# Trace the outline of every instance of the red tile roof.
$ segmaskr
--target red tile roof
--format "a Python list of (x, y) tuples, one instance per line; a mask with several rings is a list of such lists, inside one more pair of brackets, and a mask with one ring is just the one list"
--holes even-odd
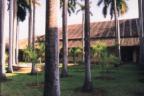
[[(115, 22), (113, 21), (106, 21), (102, 22), (98, 22), (92, 23), (90, 24), (91, 32), (91, 38), (114, 38), (115, 36)], [(138, 37), (139, 31), (138, 33), (139, 29), (138, 31), (139, 28), (138, 23), (138, 19), (131, 19), (127, 20), (120, 20), (120, 29), (121, 37)], [(68, 38), (71, 39), (78, 39), (82, 37), (82, 24), (77, 24), (73, 25), (69, 25), (68, 28)], [(60, 28), (60, 39), (62, 39), (62, 31)]]
[[(113, 21), (105, 21), (103, 22), (98, 22), (92, 23), (90, 24), (91, 32), (90, 31), (91, 39), (91, 44), (93, 44), (98, 41), (103, 42), (104, 42), (109, 46), (111, 46), (115, 44), (114, 41), (115, 43), (115, 22)], [(122, 39), (121, 40), (121, 45), (124, 46), (135, 46), (139, 44), (139, 38), (138, 40), (139, 32), (139, 26), (138, 19), (129, 19), (125, 20), (121, 20), (119, 21), (120, 25), (120, 34)], [(77, 24), (73, 25), (69, 25), (68, 27), (68, 31), (69, 47), (83, 46), (82, 45), (82, 28), (83, 30), (82, 24)], [(62, 41), (62, 30), (60, 27), (59, 31), (59, 35), (60, 41)], [(45, 37), (44, 36), (40, 36), (39, 38), (38, 36), (38, 41), (43, 41)], [(60, 47), (62, 47), (62, 43), (60, 42)]]

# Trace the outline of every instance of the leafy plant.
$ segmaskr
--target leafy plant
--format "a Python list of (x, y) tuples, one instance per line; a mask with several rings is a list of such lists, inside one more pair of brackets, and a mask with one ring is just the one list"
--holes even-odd
[(25, 61), (30, 62), (36, 62), (37, 60), (37, 56), (38, 58), (37, 53), (35, 49), (34, 51), (32, 47), (27, 47), (24, 51), (24, 55)]
[(73, 57), (73, 61), (75, 65), (77, 62), (76, 57), (80, 54), (82, 53), (82, 48), (78, 47), (74, 47), (69, 50), (69, 51), (71, 55)]
[(101, 62), (100, 61), (105, 53), (106, 51), (107, 53), (107, 47), (105, 43), (97, 42), (96, 44), (91, 47), (91, 52), (93, 56), (93, 57), (97, 58), (97, 62)]
[(105, 43), (97, 42), (99, 43), (97, 43), (91, 47), (91, 51), (93, 55), (93, 57), (97, 58), (97, 61), (100, 65), (102, 71), (108, 71), (110, 69), (111, 65), (115, 65), (119, 64), (120, 60), (118, 59), (119, 58), (114, 55), (110, 53), (108, 53), (108, 49)]
[(119, 64), (120, 60), (118, 59), (119, 58), (112, 54), (110, 55), (109, 56), (109, 63), (114, 64)]
[(45, 47), (44, 43), (39, 43), (38, 46), (37, 51), (38, 59), (41, 63), (41, 61), (44, 62), (45, 60)]

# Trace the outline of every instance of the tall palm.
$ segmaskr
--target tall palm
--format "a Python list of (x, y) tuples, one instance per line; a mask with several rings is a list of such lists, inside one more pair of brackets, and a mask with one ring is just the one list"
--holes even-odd
[[(33, 9), (33, 27), (32, 40), (32, 46), (34, 52), (35, 49), (35, 21), (36, 9), (36, 5), (34, 0), (32, 1)], [(36, 72), (35, 63), (36, 62), (32, 62), (31, 74), (33, 75), (36, 74), (37, 70)]]
[(89, 11), (90, 13), (89, 8), (89, 0), (85, 0), (85, 40), (84, 38), (85, 42), (85, 49), (84, 47), (85, 53), (85, 76), (84, 83), (82, 89), (84, 91), (88, 91), (86, 92), (91, 91), (93, 90), (91, 75), (91, 67), (90, 52), (90, 16)]
[(63, 49), (62, 47), (63, 51), (62, 49), (63, 53), (63, 64), (61, 73), (61, 77), (67, 77), (68, 75), (67, 64), (68, 66), (68, 34), (67, 21), (67, 16), (68, 4), (68, 0), (63, 0), (63, 5), (62, 18), (62, 22), (63, 36)]
[[(34, 49), (32, 50), (35, 51), (34, 44), (35, 46), (35, 17), (36, 9), (36, 5), (40, 5), (38, 1), (39, 0), (26, 0), (28, 4), (29, 8), (29, 23), (28, 27), (29, 25), (28, 29), (29, 27), (28, 36), (28, 46)], [(32, 62), (31, 74), (35, 74), (36, 72), (35, 64), (36, 63)]]
[(28, 0), (30, 10), (29, 11), (29, 22), (28, 20), (29, 24), (28, 27), (29, 25), (28, 29), (29, 27), (28, 34), (28, 46), (30, 47), (32, 45), (32, 41), (33, 29), (33, 20), (32, 7), (32, 0)]
[(119, 23), (118, 16), (121, 15), (125, 14), (127, 11), (128, 7), (126, 1), (127, 0), (99, 0), (98, 5), (98, 6), (102, 4), (103, 2), (104, 5), (103, 10), (103, 14), (105, 18), (107, 15), (107, 11), (109, 8), (110, 6), (110, 14), (112, 19), (114, 15), (115, 21), (115, 28), (116, 42), (117, 50), (118, 50), (116, 55), (118, 56), (120, 61), (121, 61), (121, 54), (120, 39), (120, 34)]
[(13, 44), (12, 48), (13, 46), (12, 51), (12, 56), (13, 54), (12, 59), (13, 65), (17, 64), (16, 63), (16, 58), (15, 60), (16, 54), (15, 55), (16, 51), (16, 35), (17, 31), (16, 33), (17, 27), (17, 0), (13, 0), (13, 9), (14, 7), (13, 12), (13, 37), (12, 40)]
[(10, 0), (9, 3), (9, 56), (8, 67), (7, 72), (12, 73), (13, 71), (13, 66), (12, 68), (13, 63), (12, 65), (13, 61), (12, 59), (14, 59), (12, 57), (14, 56), (12, 55), (13, 51), (12, 48), (13, 50), (13, 41), (12, 43), (13, 35), (13, 8), (14, 10), (13, 6), (13, 2), (14, 4), (13, 0)]
[(33, 44), (34, 37), (32, 37), (36, 34), (34, 33), (35, 27), (33, 26), (35, 26), (34, 22), (35, 24), (35, 11), (36, 5), (40, 5), (38, 1), (39, 0), (26, 0), (29, 6), (29, 18), (28, 23), (29, 21), (28, 27), (29, 25), (28, 29), (29, 27), (28, 34), (28, 46), (31, 47), (34, 43)]
[(5, 34), (4, 29), (4, 20), (5, 6), (5, 0), (0, 0), (0, 80), (2, 80), (6, 78), (5, 71), (5, 35), (4, 32)]
[(144, 28), (143, 30), (144, 26), (144, 22), (143, 24), (144, 18), (143, 20), (144, 16), (144, 10), (143, 12), (144, 5), (144, 1), (142, 0), (138, 0), (139, 6), (139, 17), (140, 25), (141, 29), (140, 27), (141, 30), (139, 31), (141, 31), (139, 36), (140, 44), (140, 50), (139, 54), (140, 52), (139, 63), (142, 65), (144, 65), (144, 58), (143, 60), (144, 54), (144, 43), (143, 45), (144, 37)]
[(83, 27), (82, 34), (82, 52), (83, 50), (82, 54), (83, 52), (82, 56), (83, 55), (82, 59), (84, 63), (84, 24), (85, 20), (84, 22), (85, 18), (85, 6), (82, 4), (78, 3), (78, 4), (80, 8), (81, 9), (77, 10), (77, 13), (81, 11), (82, 11), (82, 29)]
[(60, 0), (61, 7), (63, 8), (62, 11), (62, 23), (63, 27), (62, 25), (63, 33), (63, 49), (62, 47), (63, 55), (63, 61), (62, 68), (61, 77), (67, 77), (68, 75), (67, 64), (68, 66), (68, 35), (67, 20), (67, 14), (68, 12), (70, 16), (72, 12), (75, 12), (76, 6), (76, 0)]
[[(83, 55), (82, 59), (84, 63), (84, 30), (85, 16), (85, 5), (81, 3), (77, 2), (77, 5), (81, 8), (77, 10), (76, 14), (78, 14), (81, 10), (82, 12), (82, 29), (83, 27), (82, 34), (82, 52), (83, 50), (82, 54), (83, 52), (82, 56)], [(90, 13), (88, 14), (93, 15), (91, 11), (90, 12)]]
[(59, 5), (58, 7), (59, 3), (59, 0), (46, 0), (46, 32), (45, 39), (46, 37), (45, 46), (45, 74), (44, 78), (45, 76), (44, 91), (44, 96), (60, 96), (60, 90), (59, 73), (59, 69), (58, 65), (59, 65), (58, 42), (59, 42), (58, 35), (58, 24), (57, 20)]
[(17, 18), (17, 22), (16, 35), (16, 42), (15, 55), (15, 62), (18, 66), (19, 60), (19, 47), (18, 42), (19, 44), (18, 40), (19, 42), (19, 20)]
[(16, 42), (15, 47), (16, 45), (15, 50), (15, 60), (17, 65), (18, 63), (18, 52), (19, 54), (18, 46), (18, 42), (19, 36), (18, 38), (19, 34), (19, 22), (22, 22), (26, 19), (27, 11), (29, 11), (29, 6), (26, 0), (13, 0), (18, 2), (14, 2), (16, 3), (15, 6), (15, 12), (16, 10), (15, 15), (16, 13), (15, 18), (17, 19), (16, 22), (17, 20), (16, 27), (16, 28), (14, 32), (16, 33), (16, 37), (14, 38), (16, 38)]
[[(18, 22), (20, 21), (24, 21), (26, 16), (26, 10), (29, 8), (27, 3), (26, 0), (16, 0), (18, 1), (14, 0), (9, 0), (9, 14), (10, 12), (9, 17), (9, 23), (10, 21), (9, 26), (9, 57), (8, 68), (7, 72), (11, 73), (12, 72), (13, 72), (12, 64), (13, 66), (14, 62), (13, 62), (15, 57), (14, 56), (13, 54), (15, 54), (15, 49), (16, 51), (15, 46), (17, 45), (12, 43), (15, 42), (15, 38), (17, 37), (14, 36), (14, 32), (15, 34), (17, 33), (15, 29), (14, 31), (14, 25), (15, 23), (13, 22), (17, 21), (17, 25), (17, 26), (15, 25), (16, 27), (19, 26), (18, 24), (19, 24)], [(16, 19), (18, 20), (13, 20)]]
[(118, 1), (114, 0), (114, 10), (115, 24), (115, 29), (116, 41), (117, 51), (118, 49), (117, 55), (120, 61), (121, 61), (121, 51), (120, 38), (120, 31), (119, 26), (118, 13), (117, 6), (117, 2)]

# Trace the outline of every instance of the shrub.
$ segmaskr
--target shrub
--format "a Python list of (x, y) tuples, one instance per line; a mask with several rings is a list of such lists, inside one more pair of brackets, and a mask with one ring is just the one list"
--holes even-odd
[(82, 48), (78, 47), (72, 47), (74, 48), (70, 48), (69, 51), (70, 54), (73, 58), (74, 65), (75, 64), (77, 63), (76, 57), (78, 57), (78, 55), (82, 53)]
[(103, 56), (103, 54), (104, 56), (107, 51), (107, 47), (105, 43), (97, 42), (96, 44), (91, 47), (91, 52), (93, 57), (97, 59), (96, 61), (100, 63)]
[(38, 46), (38, 48), (36, 48), (37, 55), (38, 57), (38, 59), (41, 63), (41, 61), (44, 62), (45, 60), (45, 47), (44, 43), (39, 43)]
[(36, 50), (35, 50), (31, 47), (26, 47), (28, 48), (24, 49), (24, 57), (26, 62), (36, 62), (38, 58), (36, 57), (38, 57), (37, 54)]
[(91, 52), (94, 58), (96, 58), (98, 63), (99, 63), (102, 71), (108, 71), (110, 69), (111, 65), (113, 66), (114, 65), (118, 65), (120, 61), (121, 60), (117, 59), (119, 58), (114, 55), (110, 53), (108, 53), (108, 49), (105, 43), (97, 42), (96, 44), (91, 47)]

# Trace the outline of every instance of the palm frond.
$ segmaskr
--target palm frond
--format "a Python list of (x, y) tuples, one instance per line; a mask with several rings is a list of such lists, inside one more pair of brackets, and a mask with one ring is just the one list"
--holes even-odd
[[(107, 8), (108, 10), (110, 5), (110, 12), (111, 18), (113, 18), (114, 12), (114, 0), (99, 0), (97, 4), (99, 7), (101, 4), (105, 4), (104, 5), (102, 12), (105, 18), (107, 14)], [(117, 0), (117, 6), (118, 16), (121, 15), (125, 14), (127, 12), (128, 8), (126, 1), (127, 0)]]
[(104, 0), (99, 0), (97, 4), (99, 7), (103, 2)]
[[(68, 10), (67, 10), (70, 16), (72, 12), (73, 13), (74, 13), (76, 9), (76, 7), (77, 3), (76, 5), (77, 0), (68, 0)], [(60, 1), (60, 8), (64, 7), (63, 6), (63, 2), (65, 1), (61, 0)]]

